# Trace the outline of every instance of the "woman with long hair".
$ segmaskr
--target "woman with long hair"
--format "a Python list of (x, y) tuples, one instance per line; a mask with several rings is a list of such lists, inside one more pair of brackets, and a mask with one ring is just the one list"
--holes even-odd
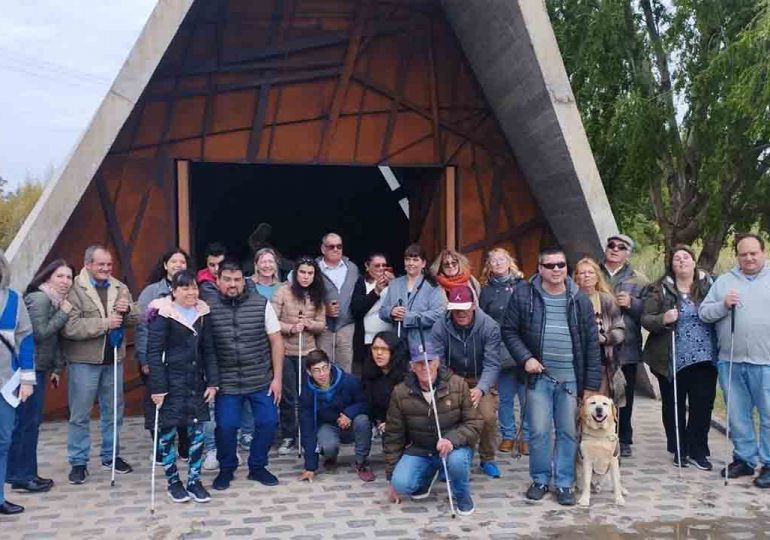
[[(518, 444), (518, 452), (523, 455), (528, 455), (528, 427), (524, 412), (526, 389), (526, 372), (516, 364), (505, 345), (501, 345), (501, 368), (498, 380), (499, 405), (498, 412), (498, 421), (501, 440), (498, 450), (502, 452), (511, 452)], [(515, 286), (524, 277), (514, 259), (506, 249), (494, 248), (488, 252), (481, 276), (481, 289), (479, 297), (479, 307), (499, 324), (503, 322), (508, 302)], [(515, 414), (515, 398), (519, 400), (519, 424), (520, 438), (517, 433)]]
[(577, 262), (573, 275), (573, 279), (583, 293), (587, 295), (592, 303), (598, 328), (599, 342), (602, 353), (602, 378), (600, 393), (613, 399), (615, 405), (619, 408), (625, 406), (625, 390), (626, 382), (616, 354), (624, 341), (625, 327), (621, 310), (616, 301), (614, 295), (597, 262), (590, 258), (586, 257)]
[(480, 285), (477, 279), (473, 276), (468, 258), (464, 255), (452, 249), (443, 249), (436, 258), (430, 268), (431, 273), (447, 294), (453, 287), (462, 286), (468, 286), (473, 292), (475, 299), (478, 300), (480, 289)]
[(403, 381), (409, 369), (409, 354), (405, 339), (398, 338), (393, 331), (382, 331), (375, 334), (362, 368), (362, 377), (364, 390), (369, 402), (369, 416), (372, 423), (382, 435), (387, 429), (386, 424), (387, 412), (393, 388), (398, 384)]
[(364, 273), (358, 280), (353, 290), (351, 301), (351, 309), (355, 322), (355, 328), (353, 345), (354, 349), (354, 365), (362, 366), (368, 354), (370, 346), (376, 334), (392, 329), (392, 325), (379, 317), (379, 310), (382, 300), (387, 293), (389, 282), (394, 278), (385, 255), (381, 253), (373, 253), (368, 256), (364, 264)]
[(271, 248), (262, 248), (257, 251), (254, 256), (254, 274), (250, 277), (248, 285), (253, 286), (258, 293), (270, 300), (274, 294), (282, 284), (280, 280), (276, 252)]
[(59, 331), (66, 324), (72, 305), (65, 299), (73, 283), (74, 269), (63, 259), (57, 259), (48, 264), (35, 276), (25, 292), (24, 300), (30, 317), (35, 345), (35, 370), (36, 380), (35, 391), (30, 398), (17, 407), (17, 421), (13, 434), (9, 453), (7, 482), (11, 484), (12, 489), (33, 492), (48, 491), (54, 484), (53, 480), (38, 476), (37, 449), (47, 384), (58, 390), (61, 373), (66, 365), (59, 346)]
[[(316, 261), (310, 257), (304, 256), (297, 261), (290, 275), (290, 279), (277, 290), (271, 301), (281, 326), (281, 331), (284, 341), (285, 353), (282, 383), (282, 398), (280, 404), (280, 415), (282, 439), (278, 455), (288, 455), (296, 447), (297, 423), (295, 406), (298, 395), (298, 374), (304, 370), (299, 364), (299, 358), (316, 348), (316, 338), (325, 328), (325, 306), (324, 302), (325, 290), (321, 272)], [(302, 338), (302, 347), (300, 351), (300, 334)]]

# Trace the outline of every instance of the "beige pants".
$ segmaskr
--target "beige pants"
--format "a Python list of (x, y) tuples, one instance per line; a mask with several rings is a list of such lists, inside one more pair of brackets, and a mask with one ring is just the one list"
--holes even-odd
[(479, 403), (478, 407), (483, 419), (483, 424), (480, 436), (479, 445), (479, 454), (481, 462), (494, 461), (498, 430), (498, 416), (499, 398), (497, 388), (492, 388), (489, 392), (482, 397)]
[(353, 340), (355, 325), (350, 324), (336, 331), (335, 352), (332, 351), (333, 333), (327, 328), (316, 338), (316, 342), (319, 349), (323, 350), (338, 366), (348, 373), (351, 373), (353, 358)]

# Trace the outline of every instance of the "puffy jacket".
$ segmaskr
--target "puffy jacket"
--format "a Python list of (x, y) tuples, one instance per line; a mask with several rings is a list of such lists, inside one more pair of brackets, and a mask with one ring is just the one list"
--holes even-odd
[(171, 294), (171, 290), (169, 282), (165, 279), (161, 279), (160, 281), (150, 284), (142, 290), (137, 301), (140, 318), (136, 328), (135, 339), (134, 356), (141, 366), (147, 364), (147, 338), (148, 333), (147, 322), (147, 310), (151, 302), (157, 299), (166, 297)]
[[(542, 356), (543, 337), (545, 329), (545, 306), (542, 295), (538, 289), (541, 277), (537, 275), (527, 281), (519, 281), (510, 298), (501, 330), (502, 339), (515, 361), (523, 367), (528, 359), (533, 358), (540, 360)], [(601, 382), (601, 356), (598, 340), (598, 332), (593, 307), (589, 298), (581, 292), (573, 281), (567, 276), (567, 315), (572, 342), (573, 358), (578, 394), (582, 393), (584, 389), (599, 390)], [(530, 377), (530, 382), (534, 383), (537, 377)]]
[(24, 299), (32, 326), (35, 348), (35, 370), (43, 372), (52, 371), (60, 374), (66, 365), (60, 348), (60, 331), (68, 321), (68, 314), (57, 308), (43, 291), (34, 291), (25, 295)]
[(210, 357), (205, 363), (201, 350), (201, 331), (206, 322), (206, 316), (209, 312), (208, 306), (201, 300), (196, 306), (197, 316), (193, 322), (189, 323), (179, 314), (173, 301), (169, 297), (156, 300), (150, 304), (148, 312), (148, 324), (147, 361), (150, 367), (148, 382), (150, 394), (165, 394), (164, 402), (159, 412), (159, 423), (162, 428), (181, 426), (209, 420), (209, 406), (205, 403), (203, 396), (207, 386), (219, 386), (218, 374), (216, 362)]
[(629, 308), (621, 308), (624, 320), (625, 330), (623, 346), (619, 351), (619, 360), (621, 365), (637, 363), (641, 360), (642, 345), (641, 326), (641, 318), (644, 307), (644, 299), (645, 290), (650, 281), (640, 272), (635, 269), (628, 263), (612, 276), (603, 264), (601, 268), (608, 282), (616, 294), (620, 292), (628, 292), (631, 298), (631, 304)]
[[(390, 479), (394, 468), (403, 454), (426, 457), (435, 455), (438, 436), (432, 405), (427, 402), (414, 374), (409, 372), (404, 382), (396, 386), (391, 397), (386, 421), (387, 427), (384, 436), (384, 458), (387, 478)], [(439, 421), (443, 437), (451, 441), (454, 447), (475, 447), (479, 439), (483, 421), (480, 411), (472, 405), (468, 384), (465, 380), (442, 366), (439, 370), (435, 386), (435, 398)]]
[(290, 333), (290, 328), (298, 322), (300, 311), (306, 320), (310, 321), (303, 333), (303, 355), (316, 348), (315, 335), (322, 333), (326, 326), (325, 309), (324, 303), (318, 311), (307, 296), (302, 303), (293, 294), (290, 283), (286, 282), (274, 294), (271, 302), (280, 324), (285, 348), (285, 355), (290, 356), (297, 356), (299, 352), (299, 335)]
[[(351, 303), (354, 286), (359, 277), (360, 273), (358, 267), (346, 257), (342, 257), (347, 268), (347, 272), (342, 286), (339, 291), (332, 281), (322, 272), (325, 289), (325, 301), (327, 302), (335, 300), (339, 302), (340, 312), (337, 318), (327, 317), (327, 326), (331, 331), (336, 331), (354, 322), (353, 316), (351, 310)], [(324, 257), (319, 257), (315, 260), (320, 265)]]
[(476, 308), (472, 326), (466, 329), (459, 330), (451, 320), (451, 312), (447, 312), (444, 316), (435, 323), (432, 329), (432, 336), (436, 344), (437, 353), (444, 364), (456, 374), (465, 378), (469, 377), (478, 380), (477, 385), (484, 394), (488, 394), (491, 387), (497, 384), (500, 368), (500, 355), (501, 341), (499, 325), (488, 315)]
[(304, 377), (302, 393), (300, 400), (300, 418), (301, 442), (303, 449), (305, 470), (314, 471), (318, 469), (318, 456), (316, 452), (318, 427), (322, 424), (330, 424), (335, 425), (341, 412), (351, 420), (361, 414), (368, 414), (368, 404), (360, 380), (355, 376), (347, 373), (335, 365), (332, 366), (330, 387), (323, 389), (319, 388), (310, 377)]
[(204, 357), (206, 364), (214, 362), (218, 365), (220, 394), (243, 394), (266, 390), (270, 384), (273, 376), (270, 344), (265, 327), (265, 311), (267, 299), (260, 295), (246, 289), (239, 297), (231, 298), (218, 294), (208, 296), (210, 312), (207, 322), (203, 329)]

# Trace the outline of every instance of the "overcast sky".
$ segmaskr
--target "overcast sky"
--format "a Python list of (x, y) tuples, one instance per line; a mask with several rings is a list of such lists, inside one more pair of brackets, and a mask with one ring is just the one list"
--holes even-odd
[(48, 167), (61, 165), (86, 127), (123, 63), (157, 0), (0, 0), (0, 174), (14, 188), (28, 176), (42, 177)]

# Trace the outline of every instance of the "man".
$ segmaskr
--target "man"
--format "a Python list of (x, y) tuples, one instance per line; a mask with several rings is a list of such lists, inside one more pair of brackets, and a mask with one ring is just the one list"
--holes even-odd
[(608, 237), (602, 269), (615, 294), (617, 302), (621, 309), (625, 326), (625, 338), (619, 354), (619, 359), (626, 382), (625, 394), (627, 403), (619, 411), (619, 440), (621, 457), (632, 457), (631, 445), (633, 441), (632, 416), (637, 368), (641, 360), (642, 347), (641, 320), (644, 304), (642, 297), (649, 280), (642, 274), (633, 268), (629, 259), (635, 245), (631, 237), (621, 234)]
[[(465, 380), (442, 365), (436, 343), (428, 335), (424, 350), (419, 343), (412, 343), (410, 371), (405, 380), (394, 388), (388, 410), (383, 444), (386, 475), (389, 481), (388, 495), (391, 501), (398, 503), (402, 495), (410, 495), (413, 500), (420, 500), (428, 497), (445, 460), (448, 480), (455, 500), (458, 515), (470, 515), (475, 511), (469, 480), (473, 449), (478, 442), (483, 423), (480, 412), (473, 404), (469, 387)], [(442, 437), (437, 434), (433, 405), (435, 401)]]
[(211, 311), (204, 324), (203, 339), (204, 358), (207, 363), (213, 357), (218, 366), (220, 383), (215, 404), (215, 437), (220, 471), (212, 485), (213, 489), (224, 490), (229, 487), (238, 464), (237, 453), (237, 434), (241, 424), (241, 413), (244, 402), (249, 401), (254, 415), (254, 434), (250, 447), (248, 478), (268, 486), (278, 485), (278, 479), (267, 470), (268, 454), (278, 422), (277, 408), (281, 395), (284, 348), (277, 317), (269, 300), (246, 287), (242, 268), (237, 261), (225, 260), (219, 265), (217, 282), (218, 294), (207, 298)]
[(484, 422), (479, 440), (480, 466), (484, 473), (493, 478), (498, 478), (502, 475), (495, 461), (495, 450), (497, 435), (497, 411), (499, 404), (496, 386), (500, 368), (500, 354), (501, 340), (499, 325), (476, 306), (472, 290), (466, 285), (451, 288), (448, 295), (447, 314), (435, 323), (432, 330), (432, 337), (436, 343), (438, 356), (443, 359), (452, 372), (464, 378), (470, 388), (470, 396), (473, 406), (479, 409)]
[[(579, 395), (586, 399), (597, 393), (601, 383), (601, 362), (597, 328), (591, 301), (567, 275), (567, 263), (565, 255), (560, 249), (547, 249), (540, 252), (538, 274), (528, 281), (519, 283), (511, 295), (501, 329), (502, 338), (512, 357), (528, 374), (526, 410), (530, 433), (529, 451), (529, 466), (532, 483), (525, 494), (529, 500), (540, 500), (549, 490), (553, 469), (558, 503), (564, 505), (574, 505), (575, 458), (578, 446), (576, 435), (576, 419)], [(555, 426), (555, 451), (552, 445), (552, 433)]]
[(351, 310), (351, 301), (354, 288), (359, 276), (359, 268), (343, 254), (343, 246), (342, 239), (337, 233), (328, 233), (322, 238), (321, 247), (322, 256), (317, 259), (320, 268), (324, 278), (327, 322), (327, 326), (323, 333), (317, 337), (318, 347), (326, 352), (333, 362), (337, 364), (345, 371), (350, 373), (352, 368), (353, 352), (354, 319)]
[[(117, 437), (122, 427), (124, 410), (123, 391), (123, 369), (122, 362), (125, 357), (126, 344), (123, 338), (117, 350), (117, 387), (113, 386), (114, 374), (114, 346), (111, 338), (123, 328), (135, 326), (139, 319), (139, 307), (133, 302), (128, 287), (112, 276), (113, 262), (111, 253), (102, 245), (92, 245), (86, 249), (83, 268), (75, 280), (67, 298), (72, 307), (62, 333), (62, 352), (68, 364), (68, 401), (70, 412), (68, 438), (68, 454), (71, 467), (69, 478), (70, 484), (84, 484), (88, 475), (87, 465), (90, 453), (90, 414), (94, 401), (98, 398), (102, 441), (100, 458), (103, 468), (111, 470), (113, 455), (113, 393), (117, 394)], [(116, 443), (115, 472), (121, 474), (131, 473), (132, 467), (119, 456), (120, 445)]]
[(325, 458), (324, 466), (329, 467), (336, 465), (340, 443), (355, 443), (355, 469), (360, 479), (365, 482), (370, 482), (376, 479), (368, 463), (371, 444), (372, 431), (368, 411), (368, 402), (359, 379), (353, 375), (345, 372), (339, 367), (331, 364), (326, 353), (321, 350), (313, 350), (307, 354), (305, 361), (307, 375), (300, 401), (300, 425), (301, 443), (304, 455), (304, 470), (298, 479), (312, 481), (318, 466), (317, 448)]
[[(729, 478), (754, 475), (757, 464), (761, 465), (760, 473), (753, 481), (758, 488), (770, 488), (770, 406), (770, 310), (770, 265), (767, 261), (763, 239), (756, 234), (736, 234), (734, 246), (738, 265), (717, 279), (699, 308), (699, 315), (703, 321), (716, 323), (719, 350), (717, 366), (720, 384), (724, 395), (729, 397), (730, 404), (729, 411), (730, 434), (734, 446), (733, 461), (721, 473), (723, 477), (726, 471)], [(759, 445), (755, 437), (753, 414), (755, 407), (758, 411), (760, 420)], [(735, 331), (732, 335), (731, 314), (734, 310)], [(732, 378), (728, 388), (730, 359), (732, 363)]]
[(210, 243), (206, 248), (205, 255), (206, 267), (198, 271), (196, 278), (200, 289), (200, 294), (202, 298), (210, 296), (214, 296), (218, 293), (217, 280), (219, 266), (223, 261), (227, 254), (225, 246), (218, 242)]

